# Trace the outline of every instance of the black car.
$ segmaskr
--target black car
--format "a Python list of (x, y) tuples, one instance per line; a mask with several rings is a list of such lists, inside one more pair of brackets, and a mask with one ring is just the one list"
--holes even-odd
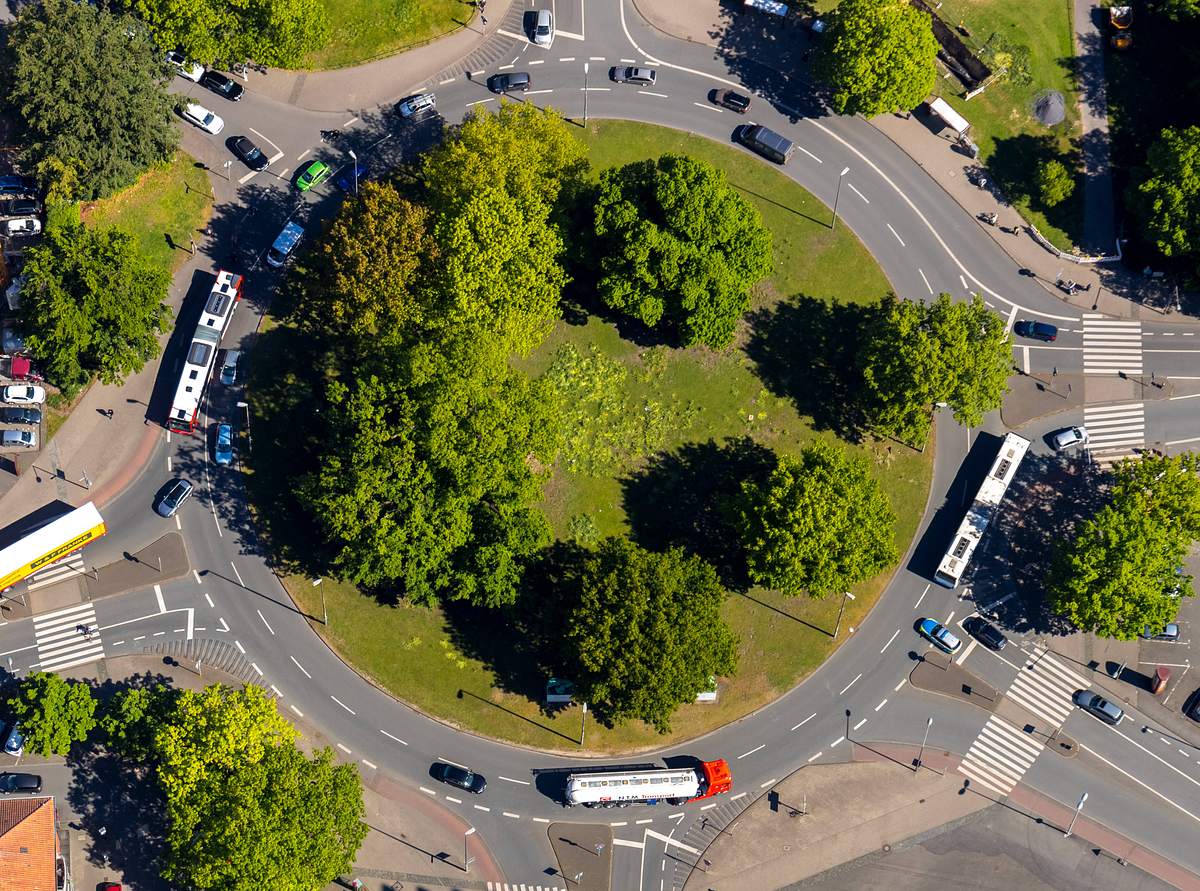
[(1020, 320), (1014, 326), (1014, 332), (1019, 336), (1046, 342), (1055, 342), (1058, 332), (1055, 325), (1027, 320)]
[(1184, 712), (1187, 717), (1194, 721), (1200, 722), (1200, 689), (1197, 689), (1185, 703)]
[(1001, 631), (981, 617), (976, 616), (964, 620), (963, 627), (974, 637), (990, 649), (998, 651), (1003, 649), (1007, 643), (1007, 638)]
[(745, 114), (751, 106), (751, 99), (747, 96), (731, 90), (720, 89), (713, 92), (712, 101), (716, 104), (741, 114)]
[(237, 138), (231, 143), (231, 150), (249, 167), (255, 171), (260, 171), (266, 168), (270, 162), (268, 158), (248, 137), (242, 136)]
[(485, 778), (467, 769), (446, 763), (438, 762), (433, 767), (433, 772), (436, 777), (445, 783), (475, 794), (481, 794), (486, 788), (487, 784)]
[(34, 199), (22, 198), (10, 200), (4, 203), (3, 212), (5, 216), (27, 217), (36, 216), (41, 212), (41, 203)]
[(529, 90), (532, 84), (530, 74), (523, 72), (510, 73), (493, 75), (487, 79), (487, 86), (490, 91), (500, 94), (515, 92), (525, 92)]
[(41, 420), (41, 414), (39, 409), (30, 407), (5, 407), (0, 409), (0, 423), (38, 425)]
[(42, 786), (42, 778), (38, 775), (23, 773), (15, 773), (5, 772), (0, 774), (0, 794), (10, 794), (14, 793), (35, 794), (41, 792)]
[(243, 86), (227, 76), (216, 71), (208, 70), (201, 77), (199, 83), (205, 87), (231, 101), (237, 101), (241, 99), (244, 92)]

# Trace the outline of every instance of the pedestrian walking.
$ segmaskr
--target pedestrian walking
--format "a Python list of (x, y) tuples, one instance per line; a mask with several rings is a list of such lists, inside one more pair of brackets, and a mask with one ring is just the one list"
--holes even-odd
[(488, 23), (486, 16), (481, 13), (480, 17), (482, 25), (486, 27)]
[(190, 251), (193, 256), (196, 252), (196, 244), (194, 238), (190, 238)]

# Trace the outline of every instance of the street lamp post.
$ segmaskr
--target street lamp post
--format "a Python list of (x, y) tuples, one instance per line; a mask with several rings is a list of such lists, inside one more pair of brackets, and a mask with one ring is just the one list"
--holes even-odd
[(358, 191), (358, 184), (357, 155), (352, 149), (348, 153), (353, 163), (354, 189), (354, 193), (357, 197)]
[(583, 63), (584, 81), (584, 93), (583, 122), (586, 129), (588, 116), (587, 111), (588, 88), (587, 84), (589, 68), (589, 63)]
[(580, 746), (583, 747), (584, 745), (586, 726), (586, 719), (588, 710), (588, 706), (585, 701), (582, 706), (581, 727), (581, 731)]
[(839, 632), (847, 597), (852, 600), (856, 599), (853, 594), (847, 591), (844, 594), (839, 610), (838, 618), (833, 637), (836, 641)]
[(923, 760), (923, 750), (926, 745), (933, 718), (931, 716), (927, 719), (927, 723), (922, 742), (917, 759), (914, 762), (914, 773), (922, 766)]
[(475, 827), (470, 827), (464, 834), (464, 872), (469, 874), (469, 867), (474, 858), (468, 857), (467, 846), (468, 838), (476, 832)]
[(1064, 838), (1070, 838), (1073, 832), (1073, 828), (1081, 810), (1088, 797), (1088, 792), (1083, 792), (1076, 806), (1073, 816), (1067, 829), (1064, 833)]
[(224, 175), (227, 180), (227, 182), (231, 181), (230, 173), (229, 172), (232, 165), (232, 160), (227, 160), (223, 163)]
[[(321, 596), (323, 615), (323, 624), (328, 627), (328, 618), (326, 604), (322, 588), (320, 592)], [(314, 587), (320, 587), (323, 581), (323, 577), (313, 580), (312, 585)]]
[(247, 433), (247, 440), (248, 452), (252, 453), (252, 436), (250, 426), (250, 418), (248, 401), (239, 401), (236, 403), (237, 407), (243, 408), (245, 412)]
[(831, 231), (836, 229), (838, 203), (840, 196), (840, 189), (844, 176), (849, 172), (850, 168), (846, 165), (839, 175), (837, 183), (837, 188), (835, 192), (835, 201), (833, 209), (833, 220), (831, 226)]

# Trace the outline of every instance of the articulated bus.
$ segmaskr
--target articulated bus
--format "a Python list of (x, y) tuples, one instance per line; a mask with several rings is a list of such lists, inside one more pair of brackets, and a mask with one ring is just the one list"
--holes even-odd
[(642, 804), (654, 805), (662, 801), (674, 806), (728, 792), (732, 787), (731, 774), (727, 760), (720, 759), (701, 763), (698, 769), (659, 769), (647, 764), (645, 770), (622, 767), (604, 768), (573, 774), (567, 777), (565, 797), (567, 806), (601, 807), (608, 808)]
[(934, 581), (947, 588), (955, 588), (965, 573), (974, 551), (1000, 506), (1019, 465), (1030, 445), (1030, 441), (1010, 432), (1004, 437), (998, 454), (987, 476), (981, 485), (970, 508), (955, 535), (934, 576)]
[(220, 343), (242, 295), (243, 276), (221, 270), (218, 274), (188, 348), (180, 378), (166, 424), (168, 430), (190, 434), (194, 431), (201, 403), (213, 369)]
[(99, 512), (90, 502), (53, 520), (8, 546), (0, 550), (0, 591), (6, 590), (28, 576), (106, 534), (107, 528)]

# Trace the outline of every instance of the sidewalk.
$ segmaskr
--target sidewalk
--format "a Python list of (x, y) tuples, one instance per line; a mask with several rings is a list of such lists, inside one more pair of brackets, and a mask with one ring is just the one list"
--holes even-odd
[(1111, 252), (1115, 241), (1115, 216), (1108, 121), (1105, 59), (1105, 33), (1100, 24), (1107, 16), (1107, 9), (1091, 0), (1073, 0), (1073, 41), (1076, 63), (1076, 77), (1080, 86), (1079, 105), (1081, 133), (1080, 145), (1084, 168), (1084, 230), (1082, 239), (1085, 249), (1098, 252)]

